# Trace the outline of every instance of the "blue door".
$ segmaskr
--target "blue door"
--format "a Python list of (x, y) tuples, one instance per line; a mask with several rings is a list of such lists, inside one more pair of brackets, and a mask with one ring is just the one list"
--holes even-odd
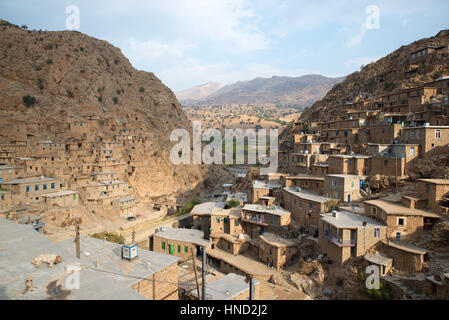
[(264, 227), (262, 226), (261, 228), (261, 232), (259, 233), (264, 234)]
[(350, 195), (348, 195), (347, 199), (349, 200), (346, 202), (350, 203), (351, 201)]
[(396, 240), (399, 241), (400, 241), (401, 235), (400, 231), (399, 233), (398, 231), (396, 234)]

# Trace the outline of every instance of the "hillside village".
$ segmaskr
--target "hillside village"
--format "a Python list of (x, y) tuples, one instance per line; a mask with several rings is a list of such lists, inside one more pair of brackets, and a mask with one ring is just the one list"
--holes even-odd
[[(186, 127), (188, 122), (172, 92), (151, 75), (151, 85), (142, 91), (138, 72), (129, 68), (131, 86), (122, 86), (134, 96), (152, 90), (156, 97), (151, 108), (161, 119), (148, 118), (148, 110), (137, 107), (123, 112), (112, 99), (107, 105), (97, 98), (90, 108), (87, 104), (56, 120), (51, 113), (41, 114), (33, 99), (42, 90), (33, 83), (35, 94), (24, 95), (11, 72), (3, 72), (1, 84), (12, 89), (2, 106), (0, 152), (0, 243), (9, 248), (1, 262), (0, 299), (133, 299), (171, 300), (326, 299), (449, 299), (449, 158), (449, 70), (439, 70), (438, 77), (417, 85), (381, 93), (360, 91), (340, 106), (338, 115), (311, 119), (314, 106), (290, 126), (280, 141), (279, 172), (261, 176), (257, 168), (250, 168), (245, 175), (220, 168), (172, 169), (156, 141), (169, 130), (152, 123), (180, 123)], [(416, 72), (430, 60), (449, 64), (449, 31), (444, 30), (437, 37), (442, 43), (409, 51), (410, 72)], [(3, 32), (8, 32), (13, 47), (22, 39), (43, 42), (34, 34), (3, 22)], [(381, 278), (381, 288), (369, 291), (365, 285), (367, 265), (378, 266)], [(81, 289), (63, 287), (69, 270), (80, 272)], [(48, 35), (61, 46), (80, 49), (80, 44), (67, 40), (64, 33)], [(166, 192), (172, 184), (160, 186), (166, 177), (189, 180), (174, 192)], [(429, 173), (422, 168), (428, 161), (437, 162), (442, 170)], [(100, 238), (92, 235), (104, 230), (118, 239)], [(375, 75), (381, 85), (390, 81), (388, 73)], [(81, 38), (83, 50), (90, 51), (89, 41)], [(198, 196), (187, 209), (186, 201), (194, 193)], [(161, 179), (148, 182), (144, 178), (159, 174)], [(49, 75), (46, 85), (54, 85)], [(55, 54), (54, 63), (63, 56)], [(159, 192), (152, 193), (153, 183)]]

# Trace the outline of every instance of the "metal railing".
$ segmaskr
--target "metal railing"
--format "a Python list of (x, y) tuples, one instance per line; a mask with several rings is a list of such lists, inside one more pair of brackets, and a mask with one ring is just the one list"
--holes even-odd
[(324, 234), (324, 236), (332, 242), (340, 246), (351, 246), (351, 247), (356, 245), (356, 240), (340, 240), (337, 238), (333, 236), (327, 231), (325, 231)]

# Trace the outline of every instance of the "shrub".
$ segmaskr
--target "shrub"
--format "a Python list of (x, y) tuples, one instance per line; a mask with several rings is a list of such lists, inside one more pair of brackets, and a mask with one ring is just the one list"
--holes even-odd
[(119, 235), (115, 233), (112, 233), (104, 231), (105, 232), (97, 233), (90, 235), (94, 238), (95, 238), (112, 242), (120, 244), (124, 244), (125, 242), (125, 237), (124, 239), (123, 235)]
[(73, 98), (74, 96), (73, 92), (69, 89), (66, 89), (67, 95), (69, 98)]
[(230, 208), (232, 208), (236, 207), (240, 205), (240, 201), (236, 199), (232, 199), (227, 202), (227, 206)]
[(98, 98), (99, 103), (100, 102), (102, 102), (102, 97), (100, 95)]
[(23, 96), (23, 101), (27, 107), (29, 107), (33, 105), (38, 102), (34, 96), (26, 95), (27, 96)]
[(49, 64), (53, 64), (53, 60), (50, 58), (46, 60), (46, 63)]
[(114, 104), (117, 104), (119, 100), (118, 97), (113, 97), (112, 99)]
[(194, 206), (201, 203), (201, 201), (200, 200), (195, 198), (190, 200), (185, 203), (184, 207), (181, 208), (181, 212), (184, 213), (190, 213)]
[(145, 92), (145, 88), (144, 87), (140, 87), (139, 90), (139, 92)]

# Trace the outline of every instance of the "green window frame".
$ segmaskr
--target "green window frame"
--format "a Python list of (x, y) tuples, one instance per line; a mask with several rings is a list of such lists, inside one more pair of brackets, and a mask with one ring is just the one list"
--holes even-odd
[(179, 253), (181, 253), (181, 246), (179, 245), (177, 246), (178, 252)]
[(165, 250), (165, 242), (163, 241), (161, 245), (162, 250)]
[(184, 246), (184, 252), (188, 253), (186, 252), (188, 252), (188, 247), (186, 246)]
[(234, 226), (239, 226), (239, 221), (238, 220), (234, 220)]

